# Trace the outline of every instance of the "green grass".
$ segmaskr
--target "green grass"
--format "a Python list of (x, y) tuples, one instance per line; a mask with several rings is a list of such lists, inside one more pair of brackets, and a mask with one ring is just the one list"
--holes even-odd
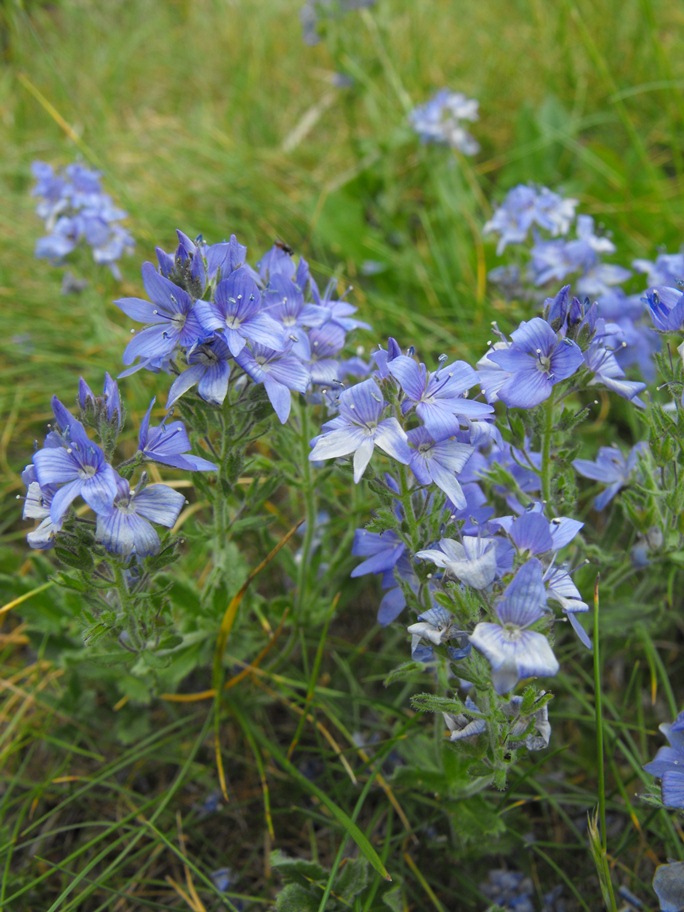
[[(678, 3), (650, 0), (519, 0), (380, 2), (332, 23), (328, 40), (313, 48), (302, 44), (297, 0), (93, 3), (65, 0), (49, 4), (5, 0), (0, 6), (5, 58), (0, 66), (0, 302), (9, 324), (0, 338), (1, 599), (6, 603), (45, 584), (52, 570), (49, 557), (27, 553), (16, 495), (24, 492), (19, 475), (49, 420), (51, 395), (72, 401), (80, 374), (96, 389), (105, 370), (117, 374), (130, 326), (112, 300), (142, 293), (139, 264), (174, 246), (176, 227), (214, 242), (235, 233), (253, 259), (279, 237), (308, 259), (322, 281), (336, 274), (375, 331), (362, 337), (366, 350), (391, 334), (424, 356), (479, 357), (493, 318), (506, 330), (530, 312), (500, 299), (485, 278), (498, 259), (480, 231), (493, 206), (514, 183), (533, 180), (578, 198), (582, 210), (611, 232), (625, 261), (680, 249), (683, 228), (684, 59), (679, 46), (684, 14)], [(586, 652), (567, 644), (555, 700), (553, 756), (516, 765), (508, 792), (462, 795), (463, 771), (442, 742), (441, 724), (409, 711), (411, 685), (381, 681), (405, 656), (405, 632), (373, 627), (378, 591), (356, 581), (344, 593), (327, 629), (288, 624), (261, 667), (219, 701), (120, 703), (112, 682), (69, 661), (77, 600), (47, 587), (0, 617), (4, 733), (0, 737), (0, 907), (7, 910), (270, 909), (286, 877), (270, 860), (275, 850), (322, 865), (316, 888), (321, 911), (364, 852), (356, 827), (394, 879), (389, 886), (369, 868), (369, 888), (345, 909), (485, 909), (479, 886), (490, 868), (525, 861), (539, 895), (563, 880), (570, 909), (598, 910), (601, 900), (587, 844), (586, 817), (597, 803), (594, 685)], [(655, 909), (649, 886), (655, 861), (682, 856), (681, 833), (668, 815), (640, 798), (652, 781), (640, 770), (658, 743), (655, 726), (681, 707), (681, 597), (673, 575), (671, 603), (640, 617), (647, 586), (625, 596), (630, 581), (613, 581), (631, 613), (627, 632), (621, 606), (603, 605), (603, 725), (606, 776), (603, 837), (614, 885), (625, 884)], [(83, 295), (62, 296), (60, 271), (32, 257), (41, 229), (30, 194), (32, 160), (64, 165), (78, 157), (103, 171), (106, 190), (127, 210), (137, 249), (122, 265), (122, 284), (82, 258), (76, 266), (91, 282)], [(468, 161), (419, 144), (406, 123), (407, 111), (444, 85), (480, 100), (479, 155)], [(123, 384), (134, 427), (165, 378), (138, 373)], [(202, 807), (218, 790), (215, 730), (231, 797), (213, 814)], [(255, 595), (245, 624), (259, 649), (267, 642)], [(238, 876), (226, 895), (213, 886), (210, 873), (228, 865)], [(356, 493), (344, 528), (364, 524), (366, 505)], [(182, 685), (188, 694), (211, 687), (209, 668)], [(296, 522), (303, 510), (293, 494), (275, 507)], [(251, 539), (244, 560), (255, 567), (267, 535)], [(194, 586), (204, 563), (194, 551), (185, 585)], [(355, 79), (352, 88), (337, 89), (332, 78), (340, 69)], [(618, 538), (618, 516), (605, 533)], [(602, 424), (586, 432), (602, 441)]]

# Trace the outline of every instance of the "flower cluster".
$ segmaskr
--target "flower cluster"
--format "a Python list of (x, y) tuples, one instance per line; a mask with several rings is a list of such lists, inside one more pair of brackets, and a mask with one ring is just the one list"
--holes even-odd
[(624, 281), (631, 275), (630, 271), (613, 264), (603, 263), (601, 256), (614, 253), (616, 248), (611, 239), (595, 234), (594, 221), (590, 216), (576, 214), (577, 200), (563, 197), (547, 188), (530, 185), (518, 185), (511, 190), (483, 228), (483, 233), (499, 235), (497, 254), (501, 254), (508, 245), (521, 245), (527, 243), (532, 231), (531, 259), (525, 276), (537, 287), (574, 277), (576, 290), (581, 295), (597, 296), (608, 292), (611, 287)]
[(33, 163), (32, 170), (37, 182), (31, 193), (40, 199), (36, 211), (44, 221), (48, 234), (36, 243), (35, 256), (60, 263), (82, 242), (90, 246), (96, 263), (107, 265), (117, 279), (121, 277), (116, 263), (126, 251), (130, 252), (135, 244), (133, 238), (120, 222), (128, 214), (115, 206), (110, 196), (102, 191), (100, 173), (78, 164), (69, 165), (61, 172), (55, 172), (50, 164), (38, 161)]
[(503, 202), (494, 212), (491, 219), (483, 226), (483, 235), (492, 233), (500, 236), (496, 253), (500, 255), (508, 244), (522, 244), (527, 241), (531, 230), (535, 227), (548, 231), (551, 236), (565, 236), (568, 232), (575, 216), (575, 211), (578, 201), (571, 198), (564, 198), (545, 187), (537, 187), (533, 185), (518, 185), (509, 191)]
[(160, 539), (152, 523), (170, 528), (174, 525), (185, 502), (185, 496), (165, 484), (148, 484), (145, 471), (135, 486), (131, 488), (130, 475), (134, 467), (151, 461), (193, 471), (213, 471), (216, 467), (206, 459), (189, 454), (190, 444), (182, 422), (177, 421), (150, 428), (149, 423), (153, 400), (141, 426), (138, 451), (135, 456), (115, 469), (108, 456), (123, 425), (123, 414), (117, 384), (107, 374), (103, 397), (95, 396), (84, 381), (80, 382), (79, 401), (83, 419), (99, 431), (102, 447), (91, 440), (82, 421), (74, 417), (55, 396), (51, 402), (56, 423), (22, 475), (27, 487), (23, 517), (40, 521), (38, 526), (26, 536), (30, 546), (41, 551), (52, 547), (60, 533), (66, 542), (73, 536), (73, 524), (81, 519), (71, 508), (79, 496), (96, 515), (94, 540), (110, 553), (124, 559), (148, 557), (160, 551)]
[[(534, 912), (538, 907), (535, 903), (535, 891), (531, 878), (519, 871), (500, 869), (495, 869), (490, 871), (486, 882), (480, 884), (480, 890), (489, 901), (498, 909), (514, 912)], [(562, 891), (562, 885), (554, 888), (542, 897), (542, 903), (541, 912), (564, 912), (568, 907), (561, 895)]]
[(475, 155), (479, 150), (479, 144), (463, 125), (463, 121), (473, 122), (478, 119), (478, 102), (467, 97), (462, 93), (441, 89), (427, 102), (414, 108), (409, 117), (412, 126), (423, 142), (447, 145), (467, 155)]
[(589, 297), (596, 302), (597, 316), (604, 321), (600, 329), (605, 348), (612, 353), (610, 370), (616, 364), (622, 371), (636, 364), (647, 381), (654, 376), (653, 354), (659, 347), (658, 335), (648, 326), (649, 316), (656, 330), (663, 332), (679, 329), (684, 321), (684, 297), (677, 285), (684, 277), (684, 258), (680, 255), (661, 254), (655, 262), (642, 259), (633, 261), (635, 271), (647, 274), (652, 287), (644, 294), (628, 294), (620, 287), (633, 273), (619, 264), (605, 262), (604, 257), (617, 252), (614, 244), (608, 237), (596, 234), (593, 218), (587, 215), (575, 214), (577, 200), (564, 198), (544, 187), (520, 185), (512, 189), (484, 227), (484, 233), (498, 235), (497, 254), (501, 254), (508, 245), (520, 248), (528, 244), (529, 258), (526, 262), (499, 267), (490, 272), (490, 279), (508, 294), (530, 296), (537, 287), (571, 278), (579, 297)]
[[(442, 357), (435, 371), (418, 361), (412, 350), (403, 351), (394, 339), (373, 354), (373, 375), (338, 394), (335, 413), (311, 442), (311, 461), (351, 457), (355, 483), (361, 481), (378, 449), (394, 464), (393, 474), (373, 477), (391, 503), (394, 522), (357, 530), (351, 552), (362, 560), (351, 575), (380, 574), (384, 592), (378, 613), (379, 624), (390, 624), (410, 604), (416, 617), (408, 624), (413, 662), (433, 663), (440, 657), (469, 690), (461, 711), (444, 714), (451, 741), (481, 735), (491, 723), (504, 744), (537, 749), (547, 746), (549, 731), (547, 704), (526, 704), (523, 714), (510, 692), (523, 680), (554, 676), (560, 668), (552, 646), (554, 621), (566, 620), (587, 649), (592, 644), (578, 617), (589, 610), (572, 577), (572, 560), (559, 556), (575, 539), (584, 523), (550, 513), (548, 455), (534, 450), (526, 437), (515, 446), (503, 436), (493, 408), (498, 401), (512, 409), (558, 408), (568, 396), (600, 386), (638, 405), (645, 383), (627, 379), (613, 352), (611, 329), (594, 304), (572, 295), (567, 285), (543, 304), (542, 315), (523, 322), (508, 338), (494, 328), (498, 338), (475, 366)], [(574, 460), (577, 473), (608, 486), (595, 502), (599, 510), (635, 475), (643, 445), (638, 445), (626, 459), (616, 447), (603, 447), (595, 460)], [(553, 211), (571, 215), (559, 201), (546, 198), (545, 211), (550, 225)], [(502, 500), (509, 510), (495, 508)], [(486, 401), (475, 395), (479, 387)]]
[(603, 387), (642, 406), (638, 396), (647, 387), (642, 381), (629, 381), (615, 355), (613, 329), (598, 313), (598, 306), (571, 296), (569, 286), (564, 286), (555, 297), (546, 299), (544, 306), (545, 319), (537, 317), (521, 323), (508, 340), (494, 327), (500, 338), (477, 363), (483, 391), (489, 403), (500, 400), (510, 407), (530, 408), (548, 399), (557, 384), (574, 376), (583, 368), (589, 380), (587, 385)]
[(340, 383), (347, 374), (366, 370), (357, 358), (347, 363), (339, 357), (350, 329), (368, 326), (352, 318), (356, 308), (342, 300), (333, 299), (334, 281), (321, 293), (303, 258), (296, 264), (289, 248), (277, 243), (253, 268), (246, 261), (246, 248), (232, 235), (229, 241), (208, 246), (201, 237), (194, 241), (178, 231), (179, 245), (173, 255), (157, 249), (158, 268), (148, 261), (141, 270), (149, 300), (132, 297), (119, 299), (116, 303), (130, 318), (147, 325), (132, 338), (122, 357), (128, 367), (123, 376), (143, 368), (177, 374), (168, 394), (167, 408), (194, 387), (202, 400), (218, 407), (225, 401), (231, 379), (235, 386), (262, 385), (280, 421), (285, 424), (290, 413), (292, 392), (307, 393), (313, 386), (326, 387)]
[[(548, 398), (557, 385), (564, 385), (563, 396), (573, 389), (567, 382), (583, 371), (585, 387), (604, 379), (599, 368), (591, 369), (585, 357), (597, 348), (595, 308), (587, 308), (565, 288), (545, 305), (546, 318), (533, 318), (489, 352), (479, 372), (463, 361), (443, 363), (433, 372), (390, 339), (387, 349), (374, 353), (375, 375), (343, 391), (338, 397), (336, 414), (312, 442), (312, 461), (352, 456), (356, 483), (365, 473), (376, 447), (405, 469), (402, 484), (389, 477), (384, 482), (395, 497), (398, 527), (411, 507), (404, 497), (421, 497), (419, 510), (428, 511), (442, 529), (452, 528), (427, 547), (412, 549), (410, 541), (391, 528), (381, 532), (357, 530), (352, 553), (364, 559), (352, 575), (381, 574), (385, 591), (378, 615), (381, 624), (391, 623), (405, 607), (408, 594), (429, 606), (410, 627), (413, 659), (429, 662), (435, 646), (445, 645), (452, 659), (464, 658), (472, 646), (489, 660), (495, 692), (508, 693), (521, 678), (555, 675), (559, 665), (543, 631), (551, 616), (550, 603), (557, 604), (586, 647), (591, 643), (576, 616), (588, 609), (574, 583), (568, 567), (557, 561), (557, 553), (571, 542), (583, 524), (569, 518), (545, 516), (539, 475), (540, 455), (527, 447), (521, 452), (504, 441), (494, 421), (493, 406), (470, 396), (472, 388), (482, 384), (491, 403), (500, 400), (512, 407), (531, 409)], [(490, 607), (490, 617), (469, 628), (443, 606), (453, 582), (478, 592)], [(493, 466), (515, 480), (516, 489), (504, 493), (512, 514), (495, 517), (482, 484)], [(630, 399), (644, 387), (615, 379), (612, 388)], [(429, 560), (439, 571), (424, 585), (420, 562)], [(447, 643), (458, 640), (458, 650)]]

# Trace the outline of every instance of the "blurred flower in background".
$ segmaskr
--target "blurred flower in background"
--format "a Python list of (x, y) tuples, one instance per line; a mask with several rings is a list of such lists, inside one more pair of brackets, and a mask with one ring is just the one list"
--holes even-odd
[(445, 144), (467, 155), (477, 154), (480, 147), (478, 141), (462, 126), (462, 121), (472, 122), (478, 120), (478, 102), (467, 97), (462, 93), (441, 89), (426, 103), (415, 108), (409, 115), (410, 122), (423, 142)]
[(35, 212), (44, 220), (47, 235), (37, 241), (35, 255), (59, 264), (82, 243), (90, 245), (95, 263), (108, 266), (118, 280), (121, 276), (116, 262), (126, 252), (130, 252), (134, 246), (133, 237), (119, 222), (127, 216), (126, 212), (116, 207), (110, 196), (102, 191), (100, 180), (101, 173), (77, 164), (68, 165), (62, 172), (55, 172), (50, 164), (38, 161), (31, 164), (36, 183), (31, 195), (40, 198)]

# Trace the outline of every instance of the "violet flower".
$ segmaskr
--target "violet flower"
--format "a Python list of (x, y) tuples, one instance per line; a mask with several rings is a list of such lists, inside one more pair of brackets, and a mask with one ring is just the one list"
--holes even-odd
[(146, 460), (168, 465), (180, 469), (191, 471), (217, 471), (217, 466), (204, 458), (195, 456), (188, 452), (190, 448), (190, 443), (183, 421), (175, 421), (168, 423), (164, 420), (160, 425), (150, 428), (150, 416), (156, 400), (153, 398), (140, 426), (138, 450)]
[(523, 321), (511, 335), (512, 343), (506, 348), (489, 352), (486, 357), (508, 373), (508, 377), (498, 389), (497, 397), (510, 407), (532, 408), (549, 397), (555, 384), (572, 376), (583, 362), (582, 352), (575, 342), (557, 335), (546, 321), (540, 318), (534, 318), (529, 321)]

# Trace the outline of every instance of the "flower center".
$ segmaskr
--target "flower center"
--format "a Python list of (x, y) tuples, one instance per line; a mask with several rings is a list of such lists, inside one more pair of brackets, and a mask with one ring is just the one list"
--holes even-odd
[(522, 628), (515, 624), (507, 623), (502, 628), (504, 639), (510, 643), (516, 643), (521, 639), (522, 633)]
[(541, 349), (537, 349), (536, 355), (537, 359), (536, 365), (538, 370), (542, 372), (548, 373), (551, 369), (551, 357), (542, 353)]

